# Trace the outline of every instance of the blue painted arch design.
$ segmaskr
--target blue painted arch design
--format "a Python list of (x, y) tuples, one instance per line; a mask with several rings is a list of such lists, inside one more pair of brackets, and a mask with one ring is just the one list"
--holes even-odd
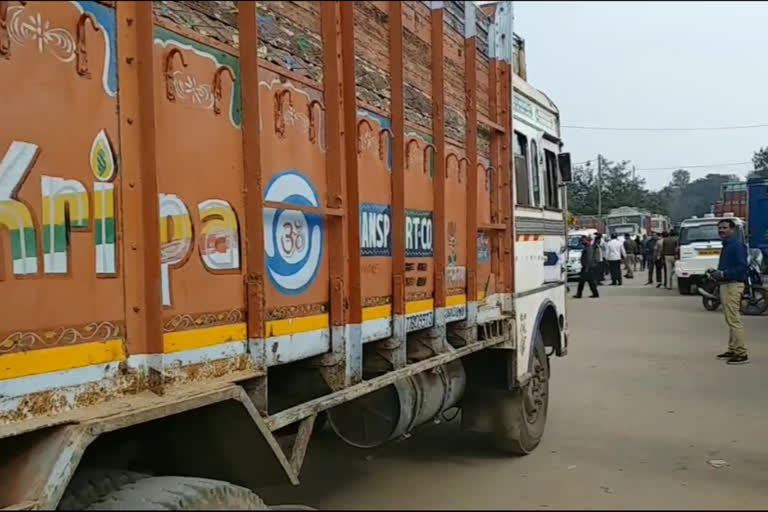
[(87, 1), (71, 2), (84, 12), (89, 13), (95, 18), (102, 30), (101, 36), (105, 39), (106, 51), (106, 57), (104, 65), (104, 73), (102, 80), (105, 91), (108, 95), (113, 96), (117, 94), (118, 81), (117, 76), (117, 52), (116, 31), (115, 12), (114, 8), (109, 7), (94, 1)]

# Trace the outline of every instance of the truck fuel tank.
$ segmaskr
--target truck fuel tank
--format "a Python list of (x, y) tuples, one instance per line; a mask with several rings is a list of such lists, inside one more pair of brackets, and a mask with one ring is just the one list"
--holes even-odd
[(338, 436), (347, 443), (358, 448), (373, 448), (400, 437), (416, 427), (436, 418), (449, 409), (457, 405), (463, 396), (466, 383), (466, 375), (460, 359), (401, 380), (391, 385), (369, 394), (338, 406), (328, 411), (329, 423)]

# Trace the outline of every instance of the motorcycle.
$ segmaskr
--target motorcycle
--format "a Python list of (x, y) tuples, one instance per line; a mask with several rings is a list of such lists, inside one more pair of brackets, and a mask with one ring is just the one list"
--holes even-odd
[[(762, 315), (768, 308), (768, 291), (764, 288), (760, 271), (760, 264), (753, 258), (751, 257), (743, 294), (742, 294), (740, 311), (745, 315)], [(706, 271), (704, 282), (698, 288), (699, 293), (702, 297), (703, 307), (709, 311), (713, 311), (717, 310), (721, 303), (720, 298), (720, 283), (713, 276), (715, 269), (710, 269)]]

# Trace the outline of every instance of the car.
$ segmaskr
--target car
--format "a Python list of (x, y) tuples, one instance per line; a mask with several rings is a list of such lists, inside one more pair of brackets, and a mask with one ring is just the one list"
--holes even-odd
[(716, 217), (711, 214), (707, 214), (703, 217), (694, 217), (683, 221), (680, 226), (675, 270), (680, 294), (684, 295), (691, 294), (691, 286), (699, 286), (702, 282), (708, 269), (717, 268), (722, 245), (718, 232), (718, 223), (723, 220), (730, 219), (736, 224), (737, 236), (743, 241), (745, 240), (744, 229), (744, 221), (740, 218), (727, 214), (721, 217)]
[(577, 280), (581, 273), (582, 268), (581, 263), (581, 255), (583, 248), (582, 237), (587, 236), (593, 239), (598, 230), (595, 229), (587, 229), (583, 230), (573, 230), (568, 232), (567, 241), (567, 257), (566, 261), (568, 281)]

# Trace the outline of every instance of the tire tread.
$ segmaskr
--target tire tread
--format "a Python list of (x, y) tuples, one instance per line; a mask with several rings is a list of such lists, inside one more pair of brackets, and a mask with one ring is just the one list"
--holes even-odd
[(146, 478), (125, 485), (89, 506), (86, 510), (200, 510), (214, 508), (218, 509), (267, 510), (269, 509), (256, 494), (245, 488), (221, 481), (203, 478), (163, 476)]

